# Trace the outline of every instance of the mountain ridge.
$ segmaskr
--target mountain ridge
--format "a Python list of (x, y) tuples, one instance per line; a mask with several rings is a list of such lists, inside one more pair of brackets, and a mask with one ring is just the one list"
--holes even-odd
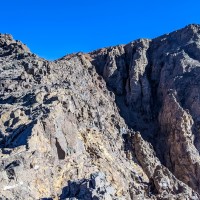
[(200, 113), (199, 107), (200, 79), (199, 73), (200, 61), (200, 25), (189, 25), (184, 28), (151, 40), (145, 39), (139, 39), (128, 44), (99, 49), (90, 53), (83, 53), (71, 54), (54, 61), (49, 61), (32, 54), (23, 43), (13, 40), (10, 35), (0, 35), (0, 147), (1, 169), (0, 184), (4, 187), (0, 194), (1, 199), (73, 199), (199, 199), (200, 169), (199, 145), (200, 139), (199, 125)]

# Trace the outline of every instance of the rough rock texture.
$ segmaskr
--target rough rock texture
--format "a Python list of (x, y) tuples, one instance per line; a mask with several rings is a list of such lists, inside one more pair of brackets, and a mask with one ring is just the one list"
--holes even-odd
[(152, 40), (142, 39), (123, 45), (101, 49), (87, 54), (82, 53), (72, 54), (52, 62), (43, 59), (31, 53), (27, 47), (7, 34), (0, 34), (0, 187), (0, 199), (88, 199), (140, 200), (145, 199), (191, 199), (196, 200), (200, 199), (200, 97), (200, 25), (190, 25), (182, 29)]

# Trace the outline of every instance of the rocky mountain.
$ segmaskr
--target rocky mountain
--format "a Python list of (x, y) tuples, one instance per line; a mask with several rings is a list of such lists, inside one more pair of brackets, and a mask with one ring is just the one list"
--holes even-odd
[(190, 25), (182, 29), (152, 40), (144, 39), (137, 40), (125, 45), (105, 48), (89, 53), (83, 53), (71, 54), (52, 62), (40, 58), (34, 54), (21, 42), (13, 39), (11, 35), (0, 33), (0, 196), (1, 200), (54, 200), (58, 199), (101, 200), (184, 200), (200, 200), (200, 48), (200, 25)]

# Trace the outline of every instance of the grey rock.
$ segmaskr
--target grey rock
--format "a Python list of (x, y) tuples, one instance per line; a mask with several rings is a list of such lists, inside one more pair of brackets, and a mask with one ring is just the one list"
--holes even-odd
[(52, 62), (43, 59), (30, 52), (26, 45), (13, 39), (11, 35), (5, 34), (0, 34), (0, 183), (0, 199), (116, 199), (191, 199), (195, 200), (200, 199), (200, 159), (199, 155), (200, 149), (200, 75), (200, 25), (190, 25), (180, 30), (151, 40), (143, 39), (137, 40), (125, 45), (101, 49), (87, 54), (83, 53), (71, 54)]
[(75, 181), (70, 181), (68, 182), (68, 186), (64, 188), (60, 197), (60, 199), (80, 199), (84, 200), (101, 199), (118, 199), (115, 195), (116, 192), (114, 188), (106, 181), (105, 174), (104, 174), (101, 172), (97, 172), (93, 174), (92, 173), (90, 179), (86, 179)]

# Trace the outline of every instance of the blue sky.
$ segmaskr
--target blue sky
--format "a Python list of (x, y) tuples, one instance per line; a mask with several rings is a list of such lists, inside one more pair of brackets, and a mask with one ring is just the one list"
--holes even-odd
[(63, 56), (66, 54), (82, 51), (87, 52), (103, 47), (126, 43), (139, 38), (153, 38), (180, 28), (192, 23), (200, 23), (200, 11), (199, 13), (200, 4), (200, 0), (162, 0), (103, 0), (99, 1), (91, 0), (31, 0), (6, 0), (1, 2), (0, 23), (0, 33), (11, 33), (14, 38), (19, 40), (28, 45), (32, 52), (37, 54), (42, 57), (52, 60)]

